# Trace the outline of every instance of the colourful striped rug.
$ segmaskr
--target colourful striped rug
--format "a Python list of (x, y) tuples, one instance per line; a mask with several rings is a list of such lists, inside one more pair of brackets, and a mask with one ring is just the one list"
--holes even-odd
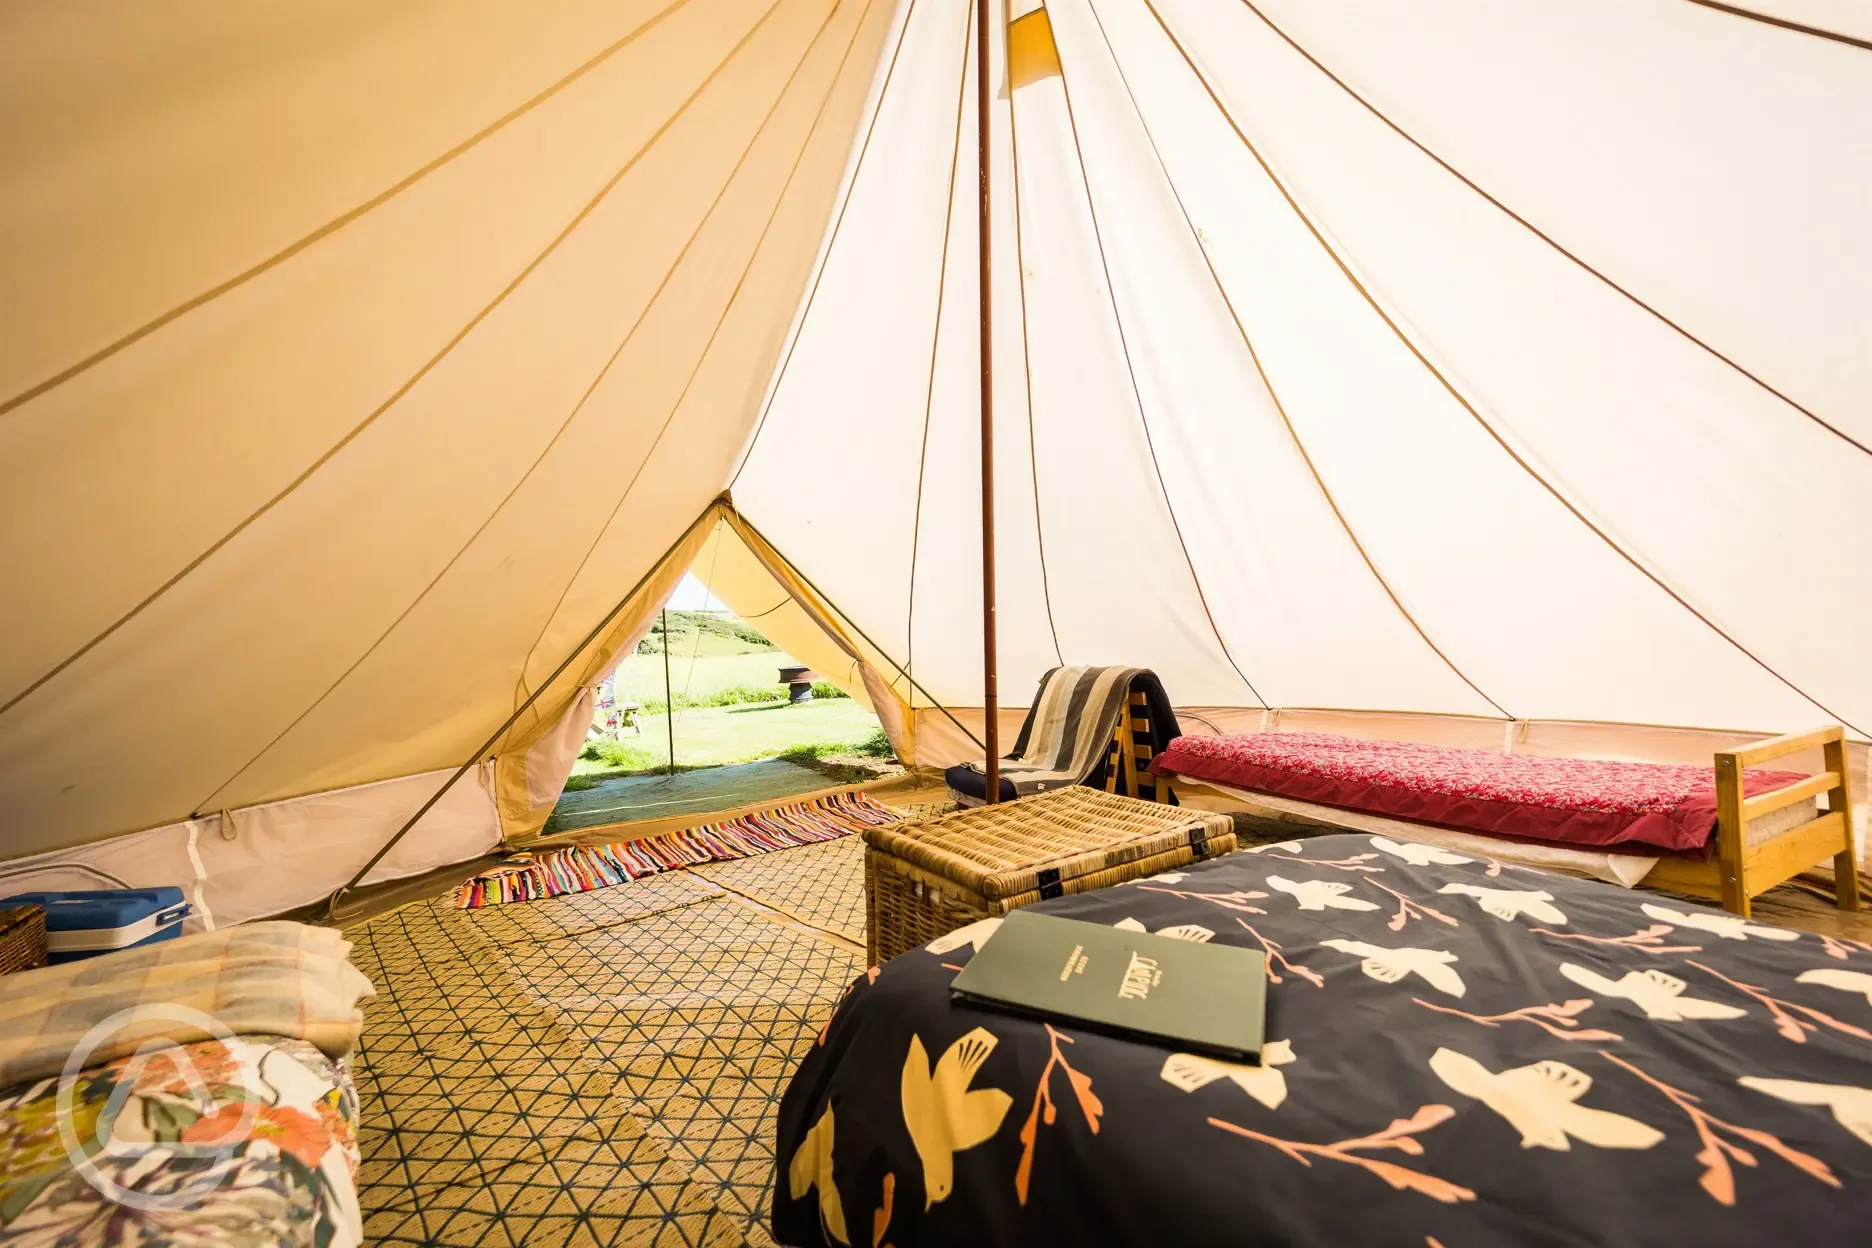
[(710, 862), (728, 861), (843, 837), (867, 827), (897, 822), (905, 816), (855, 791), (827, 796), (645, 839), (563, 849), (540, 854), (518, 853), (508, 862), (477, 875), (458, 888), (455, 905), (464, 909), (535, 900), (614, 886), (655, 873)]

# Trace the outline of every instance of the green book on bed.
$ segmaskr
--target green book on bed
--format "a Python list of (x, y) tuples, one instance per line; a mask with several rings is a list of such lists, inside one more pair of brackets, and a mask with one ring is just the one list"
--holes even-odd
[(1050, 1020), (1074, 1022), (1130, 1038), (1241, 1061), (1258, 1062), (1265, 1030), (1265, 961), (1261, 951), (1189, 941), (1017, 909), (1006, 918), (952, 983), (953, 995), (964, 1002)]

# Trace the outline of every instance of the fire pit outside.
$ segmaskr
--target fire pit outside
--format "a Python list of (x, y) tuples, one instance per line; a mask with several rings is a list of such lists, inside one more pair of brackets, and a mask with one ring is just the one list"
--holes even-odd
[(796, 704), (812, 700), (812, 684), (823, 678), (806, 666), (787, 666), (779, 669), (779, 682), (789, 686), (789, 703)]

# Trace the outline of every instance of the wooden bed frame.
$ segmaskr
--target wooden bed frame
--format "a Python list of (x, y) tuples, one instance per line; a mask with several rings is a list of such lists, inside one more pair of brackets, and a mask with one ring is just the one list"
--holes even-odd
[[(1645, 877), (1646, 884), (1720, 903), (1729, 913), (1749, 917), (1752, 898), (1832, 858), (1836, 900), (1839, 910), (1858, 911), (1860, 904), (1853, 850), (1851, 782), (1843, 727), (1832, 726), (1818, 730), (1776, 737), (1715, 754), (1718, 813), (1716, 856), (1704, 863), (1666, 857)], [(1743, 794), (1743, 769), (1817, 747), (1822, 748), (1826, 771), (1779, 789), (1749, 797)], [(1748, 821), (1825, 793), (1828, 812), (1751, 847), (1744, 831)]]
[[(1644, 885), (1720, 903), (1726, 911), (1748, 918), (1752, 898), (1832, 859), (1837, 908), (1846, 911), (1860, 910), (1852, 824), (1851, 785), (1844, 730), (1836, 725), (1814, 731), (1771, 738), (1714, 754), (1718, 803), (1717, 854), (1704, 862), (1664, 857), (1643, 878)], [(1785, 787), (1749, 797), (1743, 794), (1743, 769), (1818, 747), (1822, 750), (1827, 770)], [(1750, 847), (1744, 832), (1749, 821), (1825, 793), (1828, 812)], [(1149, 748), (1142, 731), (1132, 732), (1138, 707), (1121, 719), (1113, 747), (1115, 763), (1121, 761), (1130, 792), (1137, 793), (1137, 772), (1148, 778)], [(1316, 805), (1317, 819), (1299, 815), (1290, 809), (1257, 811), (1271, 820), (1338, 831), (1348, 827), (1334, 818), (1349, 813)], [(1405, 836), (1411, 822), (1386, 818)], [(1152, 799), (1165, 800), (1170, 786), (1161, 784)], [(1313, 805), (1284, 799), (1288, 807)]]

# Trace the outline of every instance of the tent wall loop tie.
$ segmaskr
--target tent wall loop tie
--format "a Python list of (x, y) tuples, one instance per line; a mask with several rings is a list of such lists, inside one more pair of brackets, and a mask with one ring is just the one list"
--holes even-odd
[[(196, 820), (189, 820), (186, 851), (194, 874), (194, 883), (190, 894), (195, 917), (200, 919), (205, 930), (212, 931), (216, 928), (214, 917), (205, 897), (208, 874), (199, 850), (200, 825)], [(228, 812), (222, 811), (224, 819), (228, 817)]]

